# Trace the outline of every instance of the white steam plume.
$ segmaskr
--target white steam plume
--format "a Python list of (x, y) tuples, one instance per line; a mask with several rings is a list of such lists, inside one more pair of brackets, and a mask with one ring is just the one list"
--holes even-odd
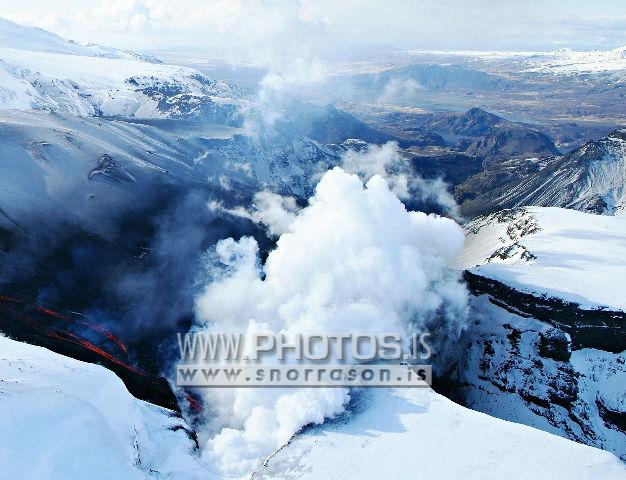
[(407, 162), (402, 156), (396, 142), (388, 142), (382, 146), (368, 145), (364, 151), (348, 150), (343, 157), (343, 167), (347, 172), (357, 173), (362, 179), (367, 179), (374, 175), (379, 175), (386, 179), (392, 190), (399, 198), (404, 200), (415, 197), (423, 201), (429, 201), (442, 206), (453, 219), (460, 219), (460, 213), (456, 202), (448, 190), (447, 185), (442, 179), (426, 180), (418, 175), (410, 174)]
[(377, 100), (378, 103), (383, 104), (389, 104), (410, 105), (414, 103), (417, 96), (423, 88), (417, 81), (411, 79), (391, 78), (385, 85), (383, 91)]
[[(341, 164), (344, 171), (357, 174), (365, 181), (375, 175), (379, 175), (385, 179), (393, 193), (400, 199), (405, 200), (415, 197), (423, 201), (430, 201), (442, 207), (453, 218), (458, 220), (460, 216), (456, 202), (448, 190), (447, 185), (441, 178), (426, 180), (417, 175), (409, 174), (407, 163), (400, 153), (397, 143), (393, 142), (388, 142), (380, 146), (370, 144), (363, 150), (346, 150), (341, 159)], [(270, 236), (275, 237), (287, 232), (289, 226), (295, 218), (299, 210), (294, 197), (280, 195), (269, 191), (262, 191), (255, 194), (251, 207), (240, 206), (233, 208), (226, 208), (219, 202), (213, 201), (208, 204), (209, 209), (244, 218), (265, 226)]]
[(247, 113), (244, 128), (252, 135), (258, 134), (261, 130), (272, 127), (276, 121), (283, 117), (284, 111), (292, 104), (294, 99), (305, 95), (308, 90), (326, 82), (327, 72), (325, 66), (317, 60), (309, 59), (305, 56), (292, 58), (288, 61), (282, 60), (276, 60), (271, 67), (270, 71), (261, 79), (257, 95), (255, 108)]
[(251, 208), (247, 209), (241, 206), (229, 209), (224, 207), (220, 202), (213, 201), (209, 203), (209, 209), (213, 211), (222, 211), (231, 215), (251, 220), (255, 223), (265, 225), (269, 234), (274, 237), (278, 236), (287, 231), (289, 226), (294, 220), (299, 209), (296, 203), (295, 198), (281, 195), (268, 191), (262, 191), (255, 194)]
[[(221, 273), (197, 300), (197, 316), (203, 328), (213, 331), (267, 331), (287, 333), (402, 332), (424, 324), (434, 318), (444, 317), (452, 331), (457, 331), (467, 312), (467, 293), (457, 276), (446, 265), (462, 251), (463, 235), (461, 227), (448, 218), (408, 211), (380, 175), (374, 175), (365, 186), (358, 176), (336, 168), (323, 175), (308, 206), (299, 212), (268, 257), (264, 266), (260, 265), (256, 240), (245, 237), (238, 241), (227, 239), (217, 243), (214, 256), (221, 265)], [(285, 443), (306, 424), (319, 423), (342, 412), (349, 398), (349, 391), (344, 389), (213, 389), (205, 399), (215, 416), (209, 420), (203, 436), (203, 459), (223, 475), (243, 475), (255, 469), (263, 459)]]

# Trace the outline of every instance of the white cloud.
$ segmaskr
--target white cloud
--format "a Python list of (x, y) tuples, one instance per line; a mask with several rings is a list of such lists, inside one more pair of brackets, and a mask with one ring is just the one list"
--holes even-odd
[(355, 45), (388, 44), (408, 48), (457, 49), (551, 50), (558, 45), (587, 48), (594, 46), (616, 47), (626, 43), (626, 17), (621, 0), (610, 0), (602, 3), (574, 0), (574, 4), (561, 0), (543, 1), (533, 0), (521, 3), (484, 0), (473, 2), (455, 0), (444, 3), (433, 0), (410, 2), (399, 0), (346, 0), (339, 2), (324, 0), (273, 1), (263, 0), (188, 0), (184, 2), (171, 2), (164, 0), (135, 0), (46, 2), (42, 0), (18, 3), (0, 0), (2, 15), (46, 27), (58, 27), (58, 33), (83, 41), (91, 41), (128, 48), (153, 48), (182, 45), (199, 48), (242, 48), (248, 51), (290, 52), (304, 50), (322, 52)]
[(410, 105), (414, 103), (416, 95), (418, 94), (423, 87), (416, 81), (410, 78), (405, 79), (393, 78), (386, 83), (382, 92), (377, 101), (383, 104), (389, 104)]

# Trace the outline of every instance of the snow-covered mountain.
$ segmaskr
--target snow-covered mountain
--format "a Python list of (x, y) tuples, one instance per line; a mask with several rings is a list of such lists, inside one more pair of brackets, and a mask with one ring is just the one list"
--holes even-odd
[(528, 72), (538, 72), (562, 74), (571, 74), (594, 73), (621, 71), (626, 70), (626, 47), (620, 47), (610, 50), (602, 50), (576, 51), (568, 48), (564, 48), (543, 54), (538, 53), (525, 60)]
[(466, 215), (471, 216), (492, 212), (500, 209), (531, 205), (564, 207), (601, 214), (615, 215), (621, 213), (626, 206), (626, 129), (618, 129), (602, 139), (588, 142), (565, 156), (542, 159), (535, 158), (513, 159), (501, 162), (492, 162), (485, 166), (484, 170), (470, 178), (456, 188), (455, 195)]
[(217, 123), (242, 123), (238, 109), (244, 104), (241, 92), (228, 84), (210, 79), (193, 69), (161, 63), (150, 57), (92, 45), (84, 46), (63, 39), (54, 34), (35, 28), (25, 27), (0, 18), (0, 109), (33, 109), (87, 116), (99, 115), (152, 118), (200, 117), (217, 120)]
[[(274, 244), (249, 211), (256, 193), (265, 190), (287, 195), (294, 211), (310, 197), (322, 173), (340, 164), (346, 150), (367, 151), (367, 144), (404, 138), (382, 132), (333, 107), (283, 105), (276, 121), (264, 123), (262, 108), (234, 86), (207, 77), (195, 69), (165, 64), (149, 57), (93, 45), (79, 45), (42, 30), (0, 21), (0, 290), (37, 301), (20, 303), (26, 309), (51, 304), (94, 316), (91, 326), (103, 323), (128, 340), (127, 366), (147, 368), (159, 376), (170, 367), (166, 344), (177, 331), (190, 328), (195, 290), (208, 274), (199, 268), (207, 251), (221, 238), (255, 236), (263, 256)], [(438, 361), (441, 392), (472, 408), (608, 450), (623, 458), (626, 402), (623, 395), (624, 357), (621, 349), (626, 305), (621, 297), (626, 226), (621, 217), (598, 216), (560, 209), (530, 208), (482, 217), (467, 225), (467, 250), (458, 262), (473, 293), (471, 327)], [(317, 429), (308, 429), (270, 458), (256, 474), (261, 478), (340, 476), (408, 477), (421, 467), (427, 476), (525, 477), (515, 466), (534, 462), (533, 476), (557, 476), (567, 473), (615, 479), (625, 471), (613, 456), (548, 434), (469, 411), (428, 390), (408, 392), (386, 390), (356, 398), (347, 415)], [(0, 435), (0, 464), (14, 474), (34, 459), (51, 458), (48, 464), (34, 464), (33, 476), (109, 478), (195, 478), (197, 472), (194, 436), (182, 418), (132, 398), (111, 372), (0, 337)], [(624, 129), (561, 157), (547, 134), (474, 107), (465, 113), (426, 114), (404, 146), (445, 147), (450, 140), (476, 162), (463, 177), (462, 195), (470, 212), (491, 211), (507, 205), (555, 205), (614, 214), (625, 208)], [(463, 84), (467, 69), (442, 69)], [(407, 73), (429, 75), (430, 68), (410, 68)], [(344, 461), (347, 456), (359, 457), (354, 467)], [(477, 430), (486, 436), (479, 443), (472, 436)], [(492, 159), (479, 175), (482, 158)]]
[(288, 444), (265, 461), (263, 466), (251, 477), (255, 479), (347, 479), (438, 478), (513, 479), (597, 479), (622, 479), (626, 473), (626, 468), (609, 454), (525, 426), (503, 421), (466, 409), (427, 389), (385, 389), (365, 394), (355, 402), (357, 411), (318, 427), (312, 427), (299, 434)]

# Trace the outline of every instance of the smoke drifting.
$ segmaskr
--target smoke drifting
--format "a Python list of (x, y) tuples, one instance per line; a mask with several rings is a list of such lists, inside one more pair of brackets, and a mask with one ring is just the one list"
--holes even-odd
[(249, 134), (256, 135), (272, 130), (276, 121), (283, 118), (287, 110), (293, 109), (297, 103), (297, 99), (306, 97), (308, 93), (326, 82), (327, 73), (323, 64), (316, 60), (309, 59), (307, 55), (300, 56), (296, 58), (291, 58), (287, 61), (274, 58), (267, 73), (259, 83), (255, 101), (255, 108), (247, 112), (245, 126)]
[(423, 88), (418, 82), (410, 78), (403, 79), (401, 78), (391, 78), (385, 85), (381, 94), (376, 101), (382, 104), (399, 104), (410, 105), (415, 103), (415, 98)]
[[(322, 177), (308, 206), (295, 215), (261, 267), (257, 242), (249, 237), (221, 240), (216, 246), (208, 266), (214, 279), (196, 300), (196, 313), (200, 329), (216, 331), (303, 333), (382, 332), (407, 332), (435, 321), (444, 322), (450, 331), (457, 332), (466, 315), (468, 295), (457, 274), (447, 268), (448, 263), (462, 251), (463, 231), (452, 219), (408, 211), (380, 174), (381, 159), (393, 157), (392, 146), (369, 148), (359, 159), (350, 156), (346, 164), (365, 164), (363, 177), (371, 176), (365, 184), (358, 176), (335, 167)], [(255, 469), (262, 459), (284, 444), (306, 424), (319, 423), (342, 412), (350, 397), (347, 389), (227, 389), (207, 394), (205, 398), (214, 417), (208, 419), (204, 433), (204, 461), (225, 476), (242, 475)], [(394, 191), (397, 186), (393, 177), (389, 180)]]
[(456, 220), (460, 220), (460, 214), (456, 202), (442, 179), (426, 180), (410, 171), (408, 164), (401, 154), (396, 142), (388, 142), (380, 146), (374, 145), (368, 145), (364, 151), (359, 152), (352, 150), (347, 151), (343, 158), (343, 167), (346, 171), (359, 174), (360, 178), (367, 179), (374, 175), (379, 175), (386, 179), (393, 192), (404, 201), (417, 201), (423, 203), (431, 203), (443, 208), (446, 213)]
[(287, 231), (290, 224), (292, 223), (299, 208), (294, 197), (284, 196), (268, 191), (262, 191), (255, 194), (251, 208), (247, 209), (241, 206), (230, 209), (226, 208), (221, 204), (214, 201), (209, 204), (209, 209), (215, 211), (222, 211), (234, 216), (248, 219), (257, 224), (261, 224), (266, 225), (269, 236), (278, 236)]

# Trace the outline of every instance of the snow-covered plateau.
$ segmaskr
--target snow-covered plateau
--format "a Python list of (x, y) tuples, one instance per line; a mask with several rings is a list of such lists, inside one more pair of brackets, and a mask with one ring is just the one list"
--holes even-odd
[(525, 207), (520, 209), (507, 210), (475, 219), (466, 226), (466, 244), (464, 252), (457, 260), (457, 266), (483, 276), (500, 281), (521, 291), (558, 298), (577, 303), (586, 308), (605, 308), (626, 311), (626, 219), (622, 216), (601, 216), (569, 209), (550, 207)]

